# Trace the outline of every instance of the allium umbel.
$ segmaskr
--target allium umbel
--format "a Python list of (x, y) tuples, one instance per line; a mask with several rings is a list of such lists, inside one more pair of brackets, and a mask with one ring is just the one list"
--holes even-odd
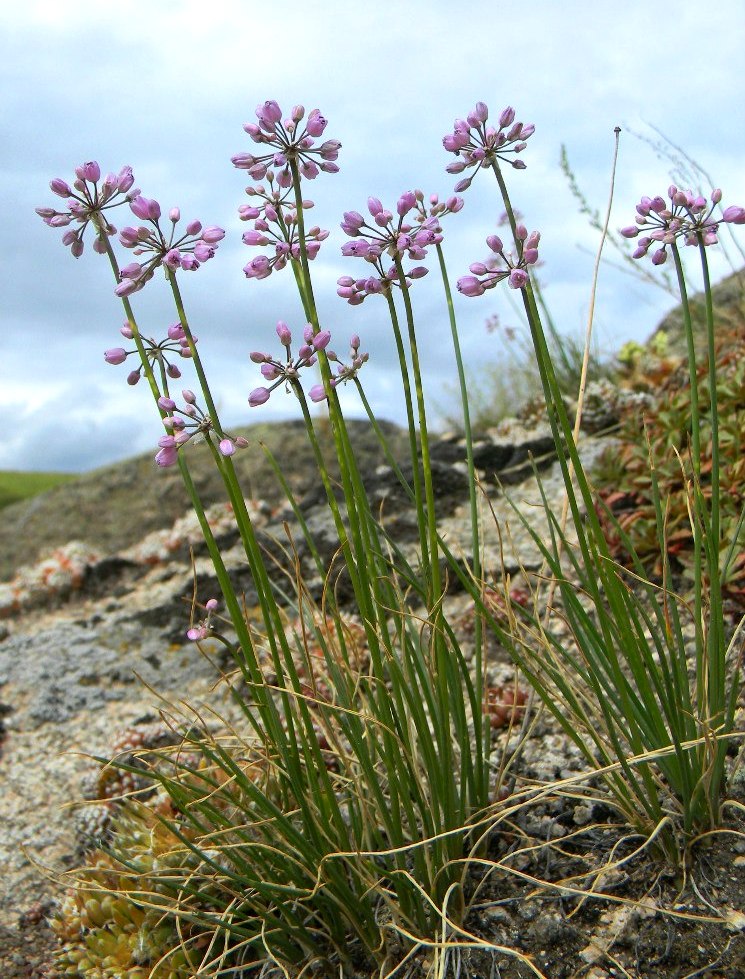
[[(167, 337), (160, 341), (142, 336), (141, 340), (148, 360), (153, 368), (165, 369), (168, 376), (173, 379), (179, 378), (182, 372), (171, 362), (174, 354), (185, 359), (192, 358), (192, 351), (184, 329), (181, 323), (175, 323), (168, 327)], [(138, 356), (139, 352), (136, 347), (129, 350), (121, 347), (105, 350), (104, 358), (107, 363), (120, 366), (129, 356)], [(128, 384), (134, 385), (139, 382), (143, 368), (142, 363), (126, 377)], [(128, 322), (125, 322), (120, 332), (128, 340), (133, 339), (133, 332)], [(198, 341), (198, 337), (192, 335), (191, 339), (195, 345)]]
[[(301, 260), (301, 249), (297, 211), (291, 189), (284, 191), (273, 186), (273, 176), (269, 173), (270, 185), (269, 191), (262, 185), (246, 188), (247, 195), (254, 199), (251, 204), (242, 205), (239, 209), (240, 220), (253, 222), (253, 230), (245, 232), (242, 237), (245, 245), (260, 247), (273, 246), (274, 255), (260, 255), (251, 260), (243, 269), (247, 278), (263, 279), (285, 267), (288, 260)], [(328, 237), (328, 231), (315, 226), (305, 230), (305, 250), (309, 261), (316, 257), (323, 241)], [(310, 210), (315, 205), (309, 200), (303, 200), (303, 210)]]
[[(401, 285), (398, 267), (395, 263), (407, 258), (418, 262), (427, 256), (427, 247), (441, 243), (443, 237), (439, 219), (443, 215), (459, 211), (463, 205), (462, 199), (454, 196), (441, 205), (436, 197), (431, 198), (432, 207), (428, 212), (424, 205), (424, 194), (419, 190), (407, 192), (400, 197), (396, 206), (396, 217), (375, 197), (368, 198), (367, 206), (372, 223), (356, 211), (345, 212), (341, 228), (352, 240), (342, 246), (343, 256), (363, 258), (373, 266), (378, 274), (361, 279), (345, 276), (338, 279), (337, 294), (353, 305), (360, 304), (368, 295), (386, 293), (394, 284)], [(423, 277), (428, 271), (424, 266), (416, 266), (406, 272), (405, 285), (409, 286), (412, 280)], [(394, 264), (385, 269), (383, 262), (385, 255), (394, 260)]]
[[(447, 173), (458, 174), (469, 168), (491, 168), (498, 159), (508, 163), (515, 169), (525, 169), (526, 165), (521, 159), (511, 158), (525, 150), (527, 140), (535, 131), (535, 125), (515, 122), (515, 110), (511, 107), (504, 109), (500, 115), (498, 129), (487, 125), (488, 109), (484, 102), (479, 102), (465, 120), (455, 119), (453, 132), (443, 137), (443, 145), (447, 151), (455, 154), (459, 159), (447, 166)], [(457, 194), (469, 187), (476, 173), (458, 182), (454, 189)]]
[(459, 278), (457, 288), (461, 294), (471, 297), (479, 296), (506, 278), (509, 286), (514, 289), (522, 289), (529, 281), (528, 267), (538, 262), (538, 246), (540, 239), (540, 233), (536, 231), (528, 234), (526, 227), (518, 223), (516, 230), (518, 258), (511, 254), (505, 254), (503, 241), (496, 235), (491, 235), (485, 240), (494, 255), (482, 263), (473, 263), (470, 267), (471, 275)]
[(101, 176), (99, 164), (93, 160), (75, 168), (76, 178), (71, 187), (62, 178), (54, 178), (50, 183), (50, 188), (56, 195), (67, 199), (67, 210), (59, 211), (50, 207), (36, 207), (36, 212), (49, 227), (66, 227), (75, 222), (80, 227), (68, 229), (63, 236), (63, 244), (70, 247), (72, 255), (77, 258), (82, 255), (84, 248), (83, 235), (89, 223), (93, 224), (96, 235), (93, 244), (94, 252), (105, 253), (106, 247), (100, 236), (113, 236), (117, 230), (108, 220), (104, 212), (126, 203), (139, 194), (138, 189), (133, 189), (134, 179), (131, 167), (125, 166), (116, 174), (110, 173), (99, 183)]
[[(159, 451), (154, 458), (159, 467), (169, 467), (177, 462), (178, 452), (189, 440), (198, 435), (209, 438), (214, 426), (212, 419), (199, 408), (195, 394), (189, 389), (182, 391), (184, 406), (180, 409), (173, 399), (165, 395), (158, 398), (158, 406), (164, 414), (162, 420), (167, 433), (158, 440)], [(241, 436), (233, 437), (223, 434), (218, 445), (218, 450), (223, 457), (232, 456), (238, 448), (245, 448), (249, 442)]]
[(172, 273), (179, 269), (193, 271), (199, 268), (200, 264), (213, 258), (219, 243), (225, 236), (224, 230), (216, 226), (203, 227), (199, 220), (190, 221), (182, 234), (177, 235), (176, 226), (180, 220), (179, 208), (172, 208), (168, 216), (171, 227), (168, 235), (160, 227), (161, 209), (159, 202), (139, 196), (131, 200), (130, 207), (134, 215), (147, 223), (136, 227), (124, 227), (119, 235), (120, 244), (133, 250), (134, 255), (150, 255), (145, 263), (133, 262), (120, 270), (120, 283), (115, 289), (117, 296), (126, 296), (141, 289), (153, 275), (156, 268), (162, 265)]
[(297, 356), (293, 357), (291, 350), (292, 338), (291, 333), (286, 323), (279, 321), (275, 329), (281, 344), (285, 349), (285, 360), (274, 359), (271, 354), (255, 351), (250, 354), (251, 361), (261, 365), (261, 372), (264, 378), (271, 383), (269, 387), (261, 386), (251, 391), (248, 398), (250, 407), (256, 407), (267, 402), (272, 392), (283, 383), (293, 390), (298, 390), (300, 370), (317, 364), (317, 352), (327, 347), (331, 337), (330, 332), (325, 330), (314, 331), (314, 327), (309, 323), (304, 327), (303, 336), (304, 343), (299, 347)]
[(256, 109), (258, 124), (245, 124), (243, 128), (255, 143), (270, 148), (268, 152), (258, 155), (247, 153), (237, 154), (231, 158), (233, 165), (239, 169), (247, 170), (253, 179), (262, 180), (271, 172), (275, 173), (279, 186), (286, 189), (292, 185), (291, 160), (296, 163), (300, 176), (313, 180), (321, 171), (336, 173), (339, 169), (335, 162), (342, 144), (337, 140), (327, 140), (319, 146), (314, 145), (316, 138), (321, 136), (328, 122), (317, 108), (311, 111), (304, 125), (301, 124), (306, 112), (302, 105), (295, 106), (289, 118), (282, 118), (283, 113), (276, 101), (270, 100), (258, 105)]
[(703, 196), (695, 194), (690, 190), (684, 191), (672, 184), (668, 189), (669, 205), (660, 195), (653, 198), (643, 197), (637, 206), (636, 225), (621, 229), (621, 234), (627, 238), (636, 238), (642, 230), (649, 232), (640, 238), (632, 257), (638, 259), (646, 256), (651, 246), (658, 242), (661, 246), (652, 252), (652, 262), (656, 265), (662, 265), (667, 259), (667, 245), (672, 244), (679, 238), (683, 238), (686, 245), (701, 245), (706, 246), (718, 243), (717, 233), (720, 222), (739, 224), (745, 223), (745, 209), (738, 206), (731, 206), (723, 210), (722, 215), (714, 217), (714, 213), (722, 198), (721, 189), (712, 190), (710, 205)]

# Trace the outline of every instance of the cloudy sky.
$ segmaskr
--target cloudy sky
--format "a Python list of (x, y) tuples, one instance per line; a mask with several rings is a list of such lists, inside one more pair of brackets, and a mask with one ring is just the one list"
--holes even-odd
[[(313, 219), (332, 232), (313, 268), (322, 316), (340, 350), (355, 331), (372, 357), (365, 370), (367, 394), (382, 417), (402, 417), (390, 335), (382, 302), (351, 308), (334, 295), (338, 275), (363, 273), (340, 255), (342, 211), (362, 210), (370, 194), (392, 205), (403, 191), (418, 187), (447, 196), (453, 185), (440, 139), (481, 99), (495, 118), (508, 103), (537, 128), (525, 154), (528, 169), (511, 177), (513, 199), (531, 229), (541, 229), (544, 291), (563, 332), (584, 330), (596, 236), (578, 213), (557, 163), (564, 143), (581, 186), (594, 207), (605, 209), (615, 126), (623, 128), (612, 225), (630, 224), (639, 196), (665, 192), (671, 165), (635, 134), (655, 138), (654, 126), (693, 157), (725, 191), (725, 203), (745, 203), (745, 79), (741, 70), (745, 15), (742, 0), (719, 0), (703, 9), (699, 0), (476, 2), (458, 8), (449, 0), (415, 0), (376, 5), (348, 0), (289, 0), (272, 5), (245, 0), (128, 0), (127, 4), (25, 0), (0, 12), (0, 73), (2, 80), (0, 167), (5, 214), (2, 226), (0, 369), (0, 469), (84, 470), (154, 446), (161, 431), (145, 389), (126, 386), (127, 368), (104, 364), (103, 350), (120, 344), (121, 312), (105, 261), (88, 250), (77, 262), (32, 209), (60, 201), (47, 188), (52, 176), (71, 181), (75, 165), (94, 158), (106, 172), (130, 163), (143, 194), (229, 232), (214, 261), (180, 277), (187, 307), (226, 424), (296, 415), (297, 407), (279, 391), (262, 408), (248, 409), (247, 392), (262, 382), (247, 353), (274, 345), (274, 325), (280, 317), (299, 329), (302, 319), (289, 270), (262, 282), (246, 281), (241, 268), (254, 253), (241, 243), (237, 207), (245, 201), (246, 175), (230, 166), (230, 156), (253, 147), (242, 129), (263, 99), (320, 108), (330, 122), (325, 136), (342, 140), (339, 175), (323, 175), (305, 190), (316, 202)], [(609, 267), (602, 272), (596, 315), (597, 338), (606, 350), (647, 335), (672, 300)], [(466, 208), (446, 225), (446, 257), (453, 280), (482, 258), (501, 209), (492, 181), (481, 179), (466, 194)], [(444, 405), (452, 376), (448, 331), (435, 275), (415, 287), (428, 394)], [(493, 313), (515, 320), (505, 296), (493, 290), (480, 300), (456, 298), (464, 354), (474, 372), (503, 356), (501, 341), (484, 328)], [(163, 281), (157, 278), (133, 300), (143, 332), (159, 338), (175, 319)], [(729, 270), (721, 256), (713, 264), (720, 276)]]

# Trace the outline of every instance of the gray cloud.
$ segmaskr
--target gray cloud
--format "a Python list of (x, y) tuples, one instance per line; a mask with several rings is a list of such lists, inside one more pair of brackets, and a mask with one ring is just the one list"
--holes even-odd
[[(302, 318), (289, 271), (260, 283), (246, 281), (240, 269), (249, 257), (235, 213), (247, 180), (229, 165), (229, 156), (251, 145), (240, 126), (253, 117), (254, 104), (267, 97), (321, 107), (330, 120), (328, 133), (343, 140), (340, 175), (307, 184), (315, 221), (334, 232), (314, 266), (320, 310), (340, 350), (354, 331), (372, 355), (363, 377), (370, 398), (385, 417), (402, 417), (402, 402), (384, 303), (350, 308), (335, 297), (335, 280), (355, 265), (339, 255), (341, 212), (362, 209), (370, 193), (391, 202), (412, 186), (446, 195), (451, 189), (441, 137), (480, 98), (496, 113), (510, 100), (537, 129), (529, 148), (528, 170), (513, 176), (514, 200), (531, 228), (541, 228), (545, 288), (562, 329), (576, 333), (584, 326), (596, 238), (581, 218), (557, 168), (559, 145), (566, 142), (581, 185), (594, 205), (605, 207), (614, 125), (643, 129), (644, 119), (654, 123), (710, 170), (725, 188), (726, 203), (742, 202), (743, 88), (737, 39), (745, 18), (738, 0), (720, 3), (718, 17), (732, 29), (717, 32), (717, 57), (674, 64), (675, 53), (661, 51), (672, 22), (680, 36), (696, 36), (701, 30), (698, 3), (663, 0), (653, 6), (634, 0), (606, 17), (598, 4), (587, 18), (587, 4), (538, 1), (521, 10), (476, 4), (467, 23), (455, 17), (451, 4), (413, 0), (404, 19), (334, 0), (318, 6), (290, 0), (283, 5), (281, 40), (274, 19), (237, 0), (208, 5), (192, 2), (130, 0), (125, 25), (111, 25), (110, 8), (82, 0), (72, 14), (48, 0), (35, 1), (0, 13), (0, 78), (3, 88), (0, 176), (7, 205), (0, 235), (3, 304), (0, 313), (0, 402), (7, 421), (0, 459), (4, 468), (85, 468), (152, 445), (160, 432), (146, 400), (124, 384), (125, 369), (104, 364), (103, 349), (117, 345), (122, 316), (105, 259), (88, 253), (75, 262), (32, 209), (53, 200), (47, 182), (93, 156), (108, 170), (130, 162), (144, 194), (229, 231), (215, 261), (181, 280), (189, 313), (228, 423), (259, 419), (245, 397), (261, 380), (247, 353), (272, 345), (277, 318), (301, 328)], [(645, 336), (671, 302), (606, 267), (602, 275), (597, 314), (599, 336), (610, 344)], [(482, 179), (467, 193), (465, 210), (445, 228), (449, 271), (453, 280), (483, 255), (501, 208), (493, 189)], [(623, 135), (613, 225), (628, 224), (639, 196), (665, 190), (669, 165), (635, 137)], [(439, 398), (451, 373), (449, 330), (434, 272), (415, 291), (428, 389)], [(501, 354), (483, 323), (495, 310), (512, 317), (506, 298), (493, 291), (483, 301), (456, 299), (465, 356), (474, 367)], [(158, 337), (175, 317), (163, 284), (155, 282), (134, 299), (142, 330)], [(260, 417), (294, 416), (293, 399), (274, 396)], [(727, 264), (717, 258), (714, 271), (724, 275)]]

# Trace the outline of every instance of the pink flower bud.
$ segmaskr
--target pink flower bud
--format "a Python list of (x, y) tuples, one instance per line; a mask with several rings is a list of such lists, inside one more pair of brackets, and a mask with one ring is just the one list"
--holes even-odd
[(485, 291), (484, 286), (480, 280), (474, 276), (467, 276), (460, 278), (457, 282), (457, 289), (463, 296), (474, 297), (482, 295)]
[(411, 191), (402, 194), (397, 203), (397, 213), (402, 217), (415, 206), (416, 202), (415, 194)]
[(325, 349), (330, 341), (331, 337), (330, 331), (326, 330), (322, 330), (314, 336), (312, 340), (313, 347), (317, 350)]
[(205, 242), (200, 240), (194, 245), (194, 258), (201, 263), (209, 260), (215, 256), (215, 249), (210, 245)]
[(249, 441), (243, 436), (237, 436), (234, 441), (237, 448), (245, 448), (249, 445)]
[(219, 606), (218, 600), (214, 598), (210, 598), (205, 604), (205, 608), (208, 612), (212, 612), (216, 611)]
[(125, 193), (133, 187), (134, 179), (132, 169), (130, 166), (124, 166), (120, 171), (117, 179), (118, 189), (120, 193)]
[(159, 407), (167, 411), (173, 411), (176, 407), (176, 402), (170, 398), (166, 396), (159, 397), (157, 402)]
[(113, 365), (119, 365), (125, 361), (128, 353), (122, 348), (113, 348), (105, 351), (104, 356), (106, 362)]
[(282, 115), (281, 109), (276, 101), (272, 100), (268, 100), (256, 107), (256, 114), (260, 121), (265, 121), (270, 124), (276, 124), (281, 121)]
[(511, 107), (507, 107), (501, 112), (499, 119), (499, 128), (502, 129), (511, 125), (515, 118), (515, 110)]
[(508, 280), (508, 285), (514, 289), (521, 289), (526, 285), (529, 279), (528, 273), (524, 270), (519, 268), (511, 270)]
[(248, 400), (251, 407), (258, 406), (268, 401), (270, 396), (270, 391), (265, 387), (259, 387), (250, 392)]
[(502, 253), (504, 249), (504, 245), (502, 239), (496, 235), (491, 235), (487, 237), (486, 242), (490, 250), (498, 254)]
[(174, 446), (161, 448), (154, 458), (159, 467), (168, 467), (173, 465), (177, 462), (178, 454), (178, 449)]
[(222, 455), (226, 457), (232, 456), (235, 452), (236, 448), (233, 442), (230, 438), (224, 438), (219, 443), (219, 450)]
[(318, 109), (314, 109), (309, 114), (306, 127), (309, 135), (313, 137), (318, 137), (322, 135), (327, 125), (327, 119), (322, 115)]
[(100, 179), (101, 172), (98, 163), (94, 161), (89, 161), (76, 168), (75, 172), (79, 179), (95, 183)]
[(289, 347), (292, 341), (292, 335), (286, 323), (282, 321), (278, 321), (276, 327), (276, 332), (281, 344), (284, 346)]
[(61, 197), (68, 197), (72, 195), (73, 191), (65, 181), (60, 178), (54, 178), (50, 183), (51, 190), (57, 195)]
[(310, 399), (315, 403), (318, 403), (326, 399), (326, 392), (323, 384), (317, 384), (310, 388), (309, 395)]
[(180, 218), (180, 210), (178, 207), (170, 208), (169, 215), (169, 220), (175, 224), (179, 222)]
[(131, 295), (140, 288), (140, 286), (137, 281), (125, 277), (115, 288), (114, 292), (119, 298)]
[(260, 368), (262, 376), (269, 381), (273, 381), (280, 377), (282, 373), (280, 369), (275, 364), (264, 362)]
[(342, 246), (342, 256), (363, 257), (367, 255), (370, 250), (370, 243), (363, 239), (363, 240), (347, 242)]
[(215, 226), (209, 226), (202, 231), (201, 236), (201, 240), (209, 244), (215, 244), (225, 238), (225, 232), (222, 228)]
[(160, 205), (156, 200), (148, 199), (142, 196), (139, 196), (130, 201), (130, 207), (133, 213), (141, 219), (146, 220), (156, 221), (160, 218), (161, 212)]
[(731, 205), (724, 210), (722, 217), (723, 221), (740, 225), (745, 223), (745, 208), (735, 205)]

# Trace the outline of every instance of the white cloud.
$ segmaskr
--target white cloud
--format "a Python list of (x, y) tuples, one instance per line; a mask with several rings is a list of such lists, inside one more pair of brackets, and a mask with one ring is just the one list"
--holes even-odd
[[(314, 266), (321, 311), (337, 335), (359, 332), (372, 357), (365, 370), (370, 398), (388, 416), (402, 417), (389, 329), (381, 304), (350, 309), (335, 297), (335, 278), (352, 266), (338, 255), (340, 212), (363, 207), (369, 193), (392, 201), (410, 186), (445, 194), (451, 187), (440, 137), (480, 98), (495, 112), (509, 102), (538, 127), (529, 147), (528, 170), (513, 177), (515, 203), (541, 232), (546, 290), (562, 328), (574, 331), (584, 323), (592, 258), (576, 246), (595, 251), (597, 237), (582, 220), (557, 168), (560, 143), (566, 142), (579, 183), (594, 206), (605, 208), (615, 124), (636, 129), (653, 122), (714, 174), (729, 203), (745, 202), (741, 162), (745, 148), (740, 44), (745, 17), (740, 0), (725, 0), (717, 5), (718, 23), (702, 24), (701, 5), (693, 0), (628, 0), (624, 5), (536, 0), (529, 5), (474, 3), (461, 15), (445, 0), (416, 0), (385, 9), (347, 2), (286, 0), (276, 11), (240, 0), (132, 0), (122, 9), (90, 0), (66, 7), (50, 0), (30, 0), (0, 12), (0, 77), (4, 91), (0, 169), (6, 212), (0, 231), (2, 294), (0, 350), (4, 405), (15, 404), (12, 432), (1, 445), (0, 466), (46, 466), (43, 403), (61, 411), (60, 454), (73, 468), (104, 460), (111, 449), (132, 450), (150, 445), (152, 429), (144, 402), (136, 411), (121, 372), (102, 363), (102, 350), (116, 344), (122, 314), (113, 300), (106, 262), (88, 254), (75, 263), (32, 210), (50, 199), (46, 182), (94, 155), (109, 170), (131, 162), (144, 193), (230, 230), (215, 262), (183, 282), (191, 318), (230, 421), (259, 420), (246, 406), (246, 392), (258, 382), (247, 352), (269, 344), (277, 318), (302, 323), (289, 272), (261, 283), (245, 281), (240, 268), (249, 258), (234, 214), (247, 180), (228, 164), (230, 155), (250, 145), (241, 128), (264, 97), (321, 107), (331, 121), (328, 132), (342, 140), (341, 174), (307, 186), (317, 206), (313, 219), (334, 232)], [(606, 268), (598, 295), (597, 323), (614, 341), (646, 335), (669, 302)], [(467, 206), (447, 230), (448, 264), (453, 280), (482, 255), (501, 207), (484, 181), (467, 193)], [(669, 165), (627, 132), (623, 133), (613, 224), (625, 224), (641, 194), (665, 190)], [(418, 286), (422, 344), (435, 390), (450, 369), (448, 329), (434, 282)], [(477, 364), (494, 347), (482, 324), (504, 301), (491, 292), (487, 302), (457, 300), (465, 351)], [(175, 316), (156, 282), (135, 300), (144, 331), (159, 336)], [(292, 399), (272, 399), (263, 415), (293, 414)], [(716, 51), (697, 56), (706, 29), (716, 38)], [(63, 411), (58, 395), (66, 382)]]

